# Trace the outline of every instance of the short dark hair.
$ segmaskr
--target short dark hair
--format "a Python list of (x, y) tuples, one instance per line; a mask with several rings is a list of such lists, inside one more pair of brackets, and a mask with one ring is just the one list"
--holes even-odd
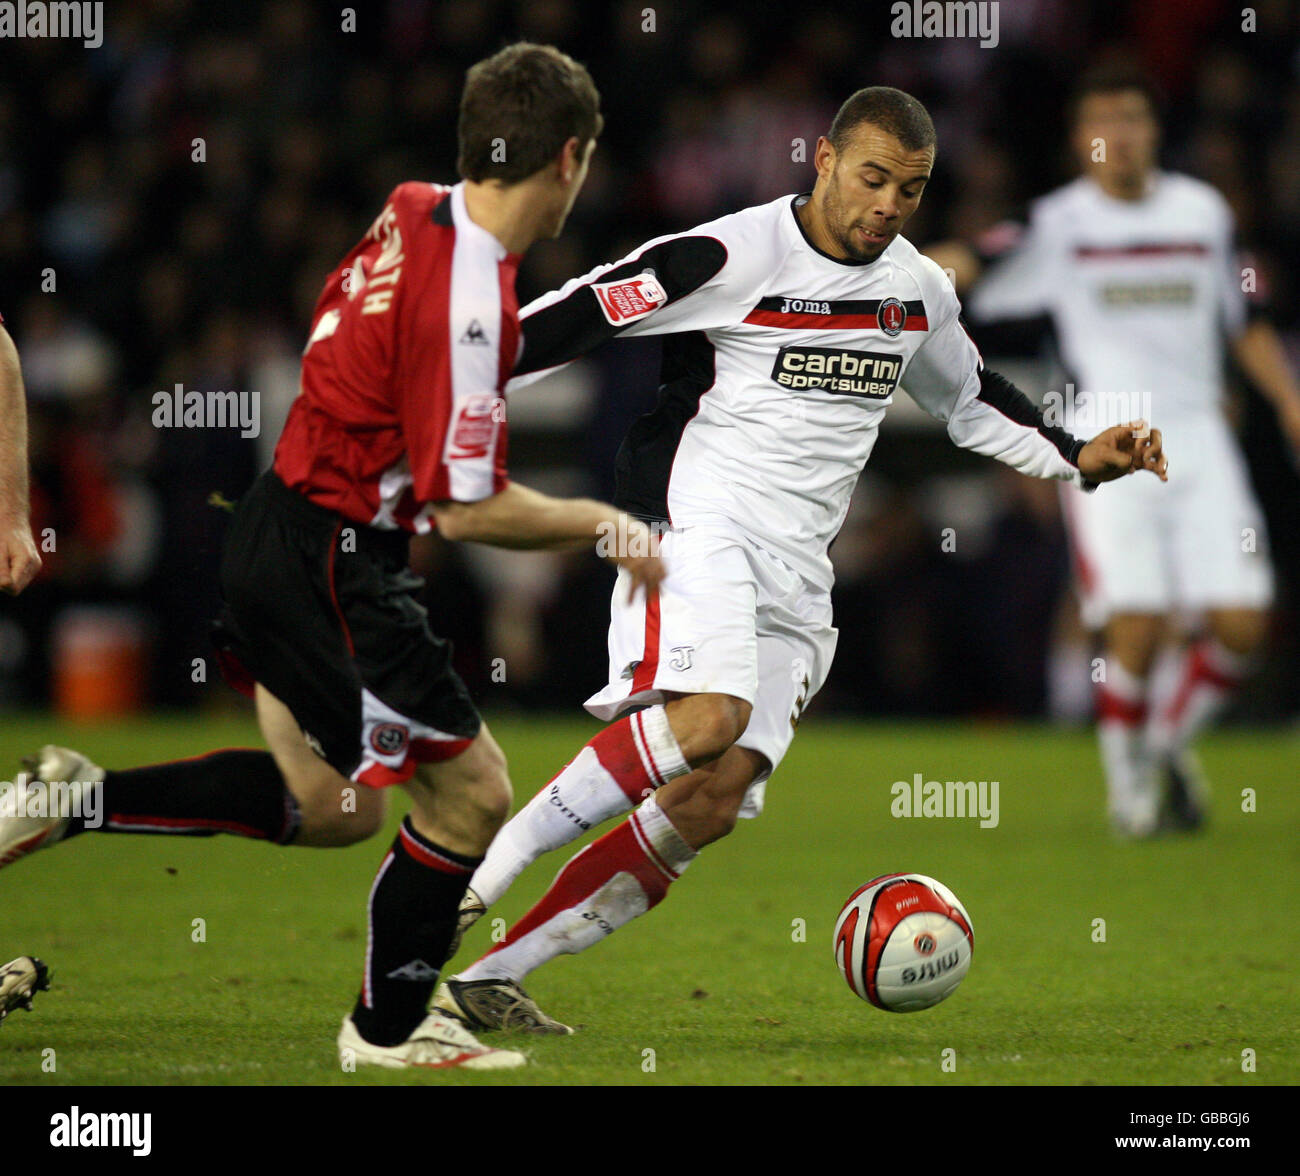
[(838, 154), (845, 149), (859, 126), (865, 123), (877, 127), (896, 138), (906, 151), (915, 151), (936, 145), (937, 139), (933, 122), (924, 105), (914, 97), (893, 87), (875, 86), (859, 90), (842, 104), (831, 125), (827, 137)]
[(583, 145), (599, 136), (603, 123), (598, 92), (586, 68), (554, 47), (520, 41), (475, 64), (467, 73), (460, 106), (458, 126), (459, 150), (457, 165), (461, 178), (476, 182), (494, 179), (510, 184), (526, 179), (556, 158), (567, 140), (574, 137)]
[(1085, 70), (1075, 82), (1068, 106), (1068, 120), (1071, 126), (1076, 122), (1084, 99), (1093, 95), (1137, 91), (1145, 97), (1154, 116), (1159, 120), (1164, 106), (1163, 95), (1152, 77), (1136, 63), (1123, 58), (1102, 61)]

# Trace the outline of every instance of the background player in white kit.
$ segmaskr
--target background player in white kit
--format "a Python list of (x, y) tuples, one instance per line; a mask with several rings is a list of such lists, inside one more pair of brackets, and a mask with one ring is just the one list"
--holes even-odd
[(632, 427), (617, 459), (617, 498), (622, 510), (667, 527), (661, 546), (670, 573), (659, 591), (633, 603), (621, 577), (613, 596), (609, 683), (586, 707), (610, 723), (498, 834), (462, 903), (462, 929), (495, 903), (526, 864), (617, 814), (637, 811), (566, 864), (545, 896), (486, 957), (438, 988), (433, 1004), (477, 1027), (563, 1032), (518, 986), (526, 973), (557, 954), (581, 951), (657, 903), (700, 850), (761, 810), (766, 779), (783, 758), (805, 705), (825, 681), (835, 646), (828, 551), (897, 386), (946, 423), (952, 440), (1036, 476), (1097, 483), (1145, 468), (1165, 477), (1159, 433), (1125, 426), (1109, 430), (1088, 444), (1046, 425), (1027, 398), (983, 366), (959, 319), (959, 302), (941, 270), (897, 234), (915, 209), (934, 162), (935, 132), (924, 106), (900, 91), (877, 86), (850, 97), (817, 148), (814, 192), (750, 208), (685, 233), (657, 239), (621, 262), (600, 268), (531, 303), (521, 314), (525, 345), (515, 373), (544, 373), (615, 335), (666, 334), (659, 405)]
[[(1178, 461), (1166, 488), (1135, 481), (1102, 496), (1062, 489), (1084, 622), (1104, 632), (1106, 678), (1097, 687), (1098, 730), (1113, 825), (1121, 834), (1143, 836), (1165, 826), (1194, 829), (1203, 820), (1206, 790), (1188, 745), (1233, 694), (1266, 632), (1273, 585), (1263, 519), (1221, 406), (1226, 343), (1239, 366), (1276, 408), (1280, 425), (1294, 450), (1300, 454), (1300, 391), (1274, 330), (1246, 302), (1231, 210), (1219, 192), (1203, 182), (1157, 168), (1159, 129), (1155, 93), (1143, 75), (1124, 65), (1103, 65), (1081, 79), (1073, 105), (1072, 146), (1084, 175), (1033, 203), (1025, 231), (975, 286), (967, 302), (972, 321), (1048, 316), (1074, 393), (1069, 428), (1098, 428), (1144, 414), (1158, 420)], [(1204, 632), (1188, 651), (1170, 697), (1150, 699), (1151, 670), (1173, 612), (1204, 617)], [(984, 259), (965, 246), (943, 245), (927, 252), (954, 272), (959, 291), (978, 277)], [(988, 235), (1006, 239), (1008, 225)]]

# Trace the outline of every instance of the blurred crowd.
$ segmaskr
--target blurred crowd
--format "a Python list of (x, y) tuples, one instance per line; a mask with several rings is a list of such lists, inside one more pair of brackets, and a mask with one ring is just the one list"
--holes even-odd
[[(465, 67), (515, 38), (554, 43), (587, 64), (601, 92), (607, 130), (564, 238), (533, 251), (520, 274), (520, 302), (653, 236), (812, 185), (812, 149), (843, 98), (864, 84), (895, 84), (925, 101), (939, 130), (937, 175), (907, 235), (917, 242), (979, 233), (1070, 176), (1062, 116), (1072, 77), (1100, 55), (1121, 49), (1146, 64), (1168, 97), (1164, 164), (1214, 182), (1230, 200), (1293, 355), (1300, 351), (1300, 290), (1292, 260), (1300, 254), (1300, 17), (1286, 0), (1254, 4), (1254, 30), (1243, 31), (1243, 7), (1215, 0), (1002, 0), (998, 43), (891, 38), (889, 3), (772, 5), (524, 0), (391, 0), (349, 8), (297, 0), (225, 5), (188, 0), (116, 0), (106, 5), (103, 47), (39, 39), (0, 43), (0, 308), (21, 352), (30, 405), (34, 530), (57, 536), (37, 586), (0, 606), (0, 703), (40, 705), (58, 695), (61, 660), (91, 617), (113, 614), (147, 657), (145, 704), (194, 705), (221, 691), (203, 670), (224, 511), (267, 463), (297, 380), (296, 365), (321, 282), (403, 179), (454, 180), (456, 108)], [(1083, 715), (1089, 694), (1076, 669), (1088, 651), (1069, 606), (1067, 553), (1052, 490), (953, 450), (942, 434), (907, 416), (887, 426), (835, 551), (841, 656), (820, 706), (873, 714)], [(432, 624), (456, 640), (460, 669), (485, 705), (575, 705), (604, 679), (608, 571), (591, 556), (536, 557), (453, 548), (434, 539), (417, 541), (412, 558), (428, 576)], [(653, 402), (659, 345), (642, 341), (612, 345), (551, 386), (512, 401), (512, 472), (546, 489), (611, 495), (613, 454), (629, 421)], [(1244, 705), (1252, 715), (1277, 718), (1299, 710), (1297, 478), (1257, 397), (1239, 387), (1236, 412), (1274, 535), (1281, 585), (1273, 659)], [(256, 392), (262, 430), (156, 428), (151, 398), (175, 388)], [(956, 524), (963, 538), (954, 552), (941, 549), (940, 528)]]

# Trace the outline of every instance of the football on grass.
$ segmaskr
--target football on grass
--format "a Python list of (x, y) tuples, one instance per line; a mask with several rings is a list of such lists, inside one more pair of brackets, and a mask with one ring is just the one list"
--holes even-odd
[(875, 878), (852, 893), (841, 911), (835, 927), (833, 947), (836, 962), (853, 993), (881, 1009), (896, 1012), (920, 1011), (940, 1003), (954, 991), (969, 970), (974, 945), (972, 923), (962, 903), (946, 886), (931, 877), (914, 873), (896, 873)]

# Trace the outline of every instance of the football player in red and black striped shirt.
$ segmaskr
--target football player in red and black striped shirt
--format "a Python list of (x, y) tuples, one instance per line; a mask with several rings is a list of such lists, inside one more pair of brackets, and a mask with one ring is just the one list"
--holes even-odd
[(560, 549), (619, 534), (627, 541), (611, 559), (631, 576), (634, 590), (652, 590), (664, 576), (645, 525), (600, 502), (550, 498), (508, 481), (504, 387), (520, 350), (514, 271), (531, 243), (558, 235), (583, 181), (601, 124), (598, 95), (585, 69), (551, 47), (519, 43), (470, 69), (460, 109), (460, 184), (411, 183), (396, 188), (368, 232), (325, 282), (303, 360), (301, 386), (269, 469), (235, 510), (223, 557), (218, 644), (227, 676), (253, 693), (269, 751), (227, 750), (188, 761), (106, 773), (76, 752), (46, 746), (22, 785), (31, 792), (56, 779), (99, 794), (94, 823), (81, 814), (0, 818), (0, 865), (95, 826), (112, 831), (207, 835), (222, 831), (290, 845), (350, 845), (382, 828), (386, 785), (405, 787), (413, 804), (371, 887), (363, 989), (338, 1038), (343, 1063), (488, 1069), (523, 1064), (523, 1054), (483, 1048), (456, 1020), (425, 1010), (453, 935), (465, 885), (510, 808), (505, 761), (450, 664), (449, 647), (413, 594), (422, 584), (406, 564), (409, 535), (437, 527), (446, 538), (517, 548)]

